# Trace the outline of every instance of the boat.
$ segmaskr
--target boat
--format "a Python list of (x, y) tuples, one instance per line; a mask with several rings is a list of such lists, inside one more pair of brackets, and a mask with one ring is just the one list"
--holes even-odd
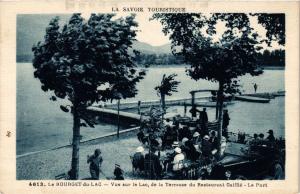
[(270, 99), (258, 97), (250, 96), (241, 95), (239, 96), (235, 96), (235, 100), (245, 101), (250, 102), (265, 103), (269, 103), (270, 101)]

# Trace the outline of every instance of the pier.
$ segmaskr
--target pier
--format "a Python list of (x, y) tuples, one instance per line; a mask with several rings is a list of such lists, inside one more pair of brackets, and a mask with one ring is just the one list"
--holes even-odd
[[(224, 102), (224, 106), (226, 106), (234, 104), (236, 100), (237, 100), (260, 103), (267, 103), (272, 99), (279, 96), (285, 96), (285, 91), (276, 91), (276, 92), (254, 93), (248, 93), (240, 95), (237, 95), (233, 96), (233, 100), (232, 101)], [(119, 108), (121, 110), (125, 110), (136, 109), (147, 108), (151, 106), (159, 107), (161, 103), (160, 100), (151, 100), (149, 101), (137, 101), (120, 103)], [(191, 106), (192, 104), (192, 98), (181, 98), (179, 99), (172, 99), (166, 100), (166, 106)], [(203, 97), (199, 97), (195, 98), (195, 105), (199, 107), (216, 107), (216, 102), (212, 101), (209, 100), (211, 100), (211, 96), (205, 96)], [(109, 109), (117, 109), (118, 106), (117, 103), (112, 103), (110, 104), (106, 104), (102, 107), (104, 108)]]

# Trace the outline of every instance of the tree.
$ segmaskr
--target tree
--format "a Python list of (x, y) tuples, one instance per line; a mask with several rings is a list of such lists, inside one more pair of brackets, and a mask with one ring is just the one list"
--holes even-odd
[[(143, 70), (137, 70), (136, 65), (132, 62), (133, 58), (129, 55), (128, 50), (131, 47), (136, 35), (136, 31), (134, 28), (137, 24), (134, 20), (134, 15), (123, 18), (114, 19), (115, 14), (91, 14), (90, 18), (86, 21), (80, 14), (73, 14), (67, 24), (60, 28), (58, 17), (53, 18), (46, 29), (44, 40), (33, 47), (34, 56), (33, 65), (35, 69), (34, 73), (34, 77), (39, 79), (41, 83), (41, 89), (45, 92), (49, 90), (54, 92), (53, 101), (57, 97), (62, 99), (67, 98), (71, 104), (70, 110), (73, 115), (73, 123), (72, 160), (70, 174), (71, 179), (78, 179), (79, 161), (80, 126), (85, 126), (84, 120), (88, 125), (93, 126), (89, 121), (85, 114), (86, 108), (94, 103), (101, 101), (111, 100), (121, 97), (126, 98), (135, 96), (137, 92), (136, 83), (144, 77), (145, 73)], [(60, 108), (65, 112), (69, 111), (68, 106), (61, 105)]]
[(158, 150), (156, 138), (162, 136), (164, 132), (164, 127), (162, 119), (161, 119), (164, 113), (164, 112), (159, 109), (154, 108), (154, 106), (151, 106), (148, 112), (148, 118), (142, 121), (140, 128), (144, 131), (144, 133), (147, 138), (149, 148), (148, 152), (149, 156), (148, 165), (145, 166), (146, 169), (149, 170), (149, 177), (150, 179), (154, 178), (155, 171), (154, 173), (154, 171), (157, 166), (156, 165), (153, 169), (152, 167), (156, 164), (151, 162), (153, 162), (151, 156), (150, 152), (153, 150)]
[(175, 76), (176, 78), (177, 74), (172, 74), (168, 76), (165, 75), (167, 74), (164, 74), (160, 85), (155, 87), (154, 89), (156, 90), (158, 94), (161, 98), (162, 108), (165, 113), (166, 106), (165, 105), (165, 96), (171, 96), (172, 94), (172, 92), (177, 92), (177, 88), (179, 83), (180, 83), (179, 81), (175, 81)]
[[(238, 77), (250, 73), (253, 77), (262, 73), (256, 61), (256, 52), (261, 49), (258, 39), (258, 34), (254, 32), (250, 25), (249, 15), (241, 13), (216, 13), (208, 15), (193, 13), (187, 13), (183, 14), (154, 14), (152, 19), (156, 19), (160, 21), (163, 26), (163, 33), (170, 34), (170, 38), (172, 42), (172, 52), (176, 55), (181, 55), (190, 66), (186, 72), (195, 80), (203, 79), (215, 82), (218, 82), (218, 87), (217, 100), (219, 129), (218, 136), (219, 140), (221, 139), (222, 129), (222, 119), (223, 97), (224, 93), (228, 93), (233, 94), (239, 92)], [(225, 30), (221, 35), (217, 33), (216, 25), (219, 23), (224, 24)], [(216, 41), (217, 35), (220, 35)]]
[(266, 34), (267, 40), (264, 41), (270, 46), (272, 42), (273, 41), (277, 41), (279, 45), (285, 45), (285, 14), (279, 13), (258, 13), (256, 14), (250, 14), (257, 16), (258, 20), (258, 23), (262, 25), (267, 31)]

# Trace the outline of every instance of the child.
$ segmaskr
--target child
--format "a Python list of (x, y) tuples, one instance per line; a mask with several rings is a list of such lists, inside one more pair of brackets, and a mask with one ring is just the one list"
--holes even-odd
[(123, 174), (123, 170), (121, 169), (119, 164), (115, 164), (114, 174), (115, 176), (115, 180), (124, 180)]

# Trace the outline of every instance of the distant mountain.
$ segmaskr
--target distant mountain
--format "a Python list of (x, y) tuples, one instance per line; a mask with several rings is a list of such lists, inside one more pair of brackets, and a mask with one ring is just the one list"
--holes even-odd
[[(58, 15), (45, 14), (34, 15), (28, 14), (19, 14), (17, 17), (17, 62), (28, 62), (32, 60), (33, 55), (32, 50), (32, 46), (38, 42), (38, 41), (42, 40), (45, 34), (45, 30), (49, 23), (51, 19)], [(147, 43), (135, 41), (133, 45), (133, 49), (140, 51), (141, 53), (150, 54), (166, 54), (171, 53), (171, 48), (170, 44), (166, 44), (161, 46), (153, 46)], [(71, 15), (59, 15), (61, 23), (65, 23)]]
[(133, 49), (140, 51), (141, 53), (150, 54), (170, 54), (171, 52), (171, 44), (166, 44), (159, 46), (153, 46), (147, 43), (136, 41), (133, 44)]
[(33, 55), (32, 50), (32, 46), (38, 42), (38, 41), (42, 40), (45, 34), (46, 27), (47, 27), (51, 19), (55, 17), (55, 16), (59, 16), (60, 17), (60, 21), (61, 23), (65, 23), (70, 16), (70, 15), (42, 14), (35, 15), (29, 14), (21, 14), (17, 15), (17, 61), (20, 61), (20, 58), (25, 60), (26, 62), (30, 58), (29, 62), (30, 61)]

